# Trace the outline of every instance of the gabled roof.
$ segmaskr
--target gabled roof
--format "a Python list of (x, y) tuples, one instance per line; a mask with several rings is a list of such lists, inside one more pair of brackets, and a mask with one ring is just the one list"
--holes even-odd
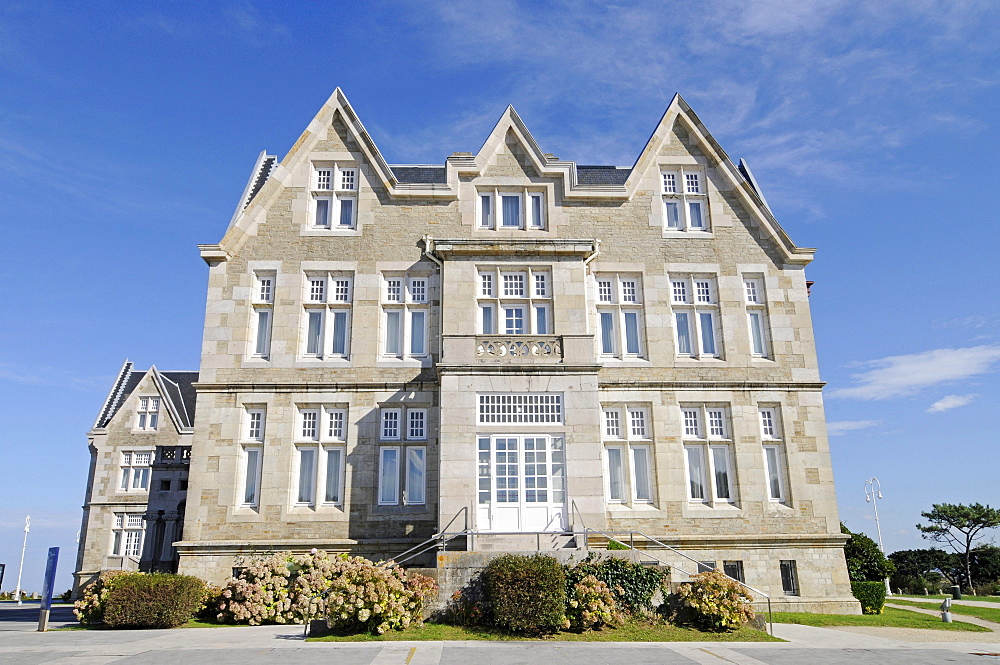
[(196, 400), (196, 392), (193, 385), (198, 380), (198, 372), (159, 372), (155, 366), (144, 372), (134, 370), (134, 364), (126, 359), (117, 377), (94, 424), (93, 429), (105, 428), (146, 376), (151, 375), (165, 406), (172, 416), (179, 429), (184, 430), (192, 428), (194, 424)]
[[(560, 160), (542, 151), (514, 109), (508, 106), (477, 154), (453, 153), (441, 167), (428, 165), (388, 165), (341, 90), (337, 88), (279, 164), (273, 156), (261, 153), (225, 237), (217, 244), (199, 245), (203, 258), (209, 262), (226, 260), (235, 254), (240, 243), (263, 218), (269, 203), (309, 158), (313, 149), (338, 118), (360, 152), (356, 157), (369, 165), (372, 174), (393, 198), (455, 200), (458, 196), (460, 177), (482, 176), (493, 159), (511, 141), (518, 143), (527, 162), (541, 178), (562, 180), (562, 194), (565, 200), (629, 200), (639, 191), (645, 174), (655, 166), (662, 147), (670, 141), (675, 124), (681, 126), (721, 177), (728, 180), (732, 190), (758, 225), (774, 240), (786, 263), (803, 264), (810, 262), (815, 250), (797, 247), (775, 219), (747, 168), (736, 166), (681, 96), (675, 94), (646, 144), (632, 167), (578, 165), (572, 161)], [(272, 180), (278, 185), (269, 189), (266, 184)]]

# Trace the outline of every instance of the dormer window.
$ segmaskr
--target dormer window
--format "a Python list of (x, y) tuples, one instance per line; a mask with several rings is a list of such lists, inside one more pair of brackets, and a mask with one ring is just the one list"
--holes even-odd
[(669, 231), (698, 232), (710, 231), (707, 196), (707, 192), (704, 181), (704, 173), (700, 170), (692, 170), (685, 168), (661, 172), (664, 230)]
[(313, 187), (312, 200), (312, 227), (319, 229), (353, 229), (356, 225), (358, 168), (351, 166), (331, 165), (333, 166), (315, 166), (312, 178)]
[(546, 222), (544, 192), (525, 190), (492, 189), (478, 191), (477, 228), (487, 230), (497, 229), (514, 230), (545, 230), (547, 226)]

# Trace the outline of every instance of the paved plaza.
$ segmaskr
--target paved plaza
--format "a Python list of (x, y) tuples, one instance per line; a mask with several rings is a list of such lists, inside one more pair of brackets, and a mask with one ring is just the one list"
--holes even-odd
[[(862, 662), (884, 665), (1000, 664), (1000, 637), (1000, 633), (960, 633), (905, 629), (861, 629), (866, 632), (777, 624), (774, 632), (787, 643), (658, 643), (474, 642), (304, 643), (300, 626), (276, 626), (130, 631), (63, 631), (37, 632), (38, 604), (15, 605), (0, 602), (0, 663), (7, 665), (103, 665), (109, 663), (126, 663), (130, 665), (179, 664), (255, 665), (269, 663), (343, 665), (529, 665), (734, 665), (857, 665)], [(53, 608), (52, 627), (74, 624), (68, 606)]]

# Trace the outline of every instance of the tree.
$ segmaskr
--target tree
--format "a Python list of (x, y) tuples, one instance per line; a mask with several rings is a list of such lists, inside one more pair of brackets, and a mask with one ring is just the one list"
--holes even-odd
[(995, 582), (1000, 581), (1000, 547), (990, 544), (981, 544), (974, 548), (970, 554), (970, 564), (973, 575), (981, 584), (984, 582)]
[(921, 587), (936, 587), (942, 577), (946, 579), (952, 584), (957, 583), (962, 574), (962, 563), (958, 555), (938, 549), (917, 549), (893, 552), (888, 558), (895, 565), (896, 571), (892, 578), (893, 587), (908, 588), (913, 592), (918, 592)]
[(841, 522), (842, 533), (851, 535), (850, 539), (846, 542), (844, 548), (850, 580), (854, 582), (863, 581), (883, 581), (894, 572), (895, 568), (892, 562), (888, 560), (874, 540), (865, 534), (852, 532)]
[(975, 542), (985, 535), (984, 530), (1000, 527), (1000, 510), (975, 503), (967, 506), (962, 504), (933, 504), (931, 511), (920, 513), (930, 523), (926, 525), (916, 524), (917, 528), (921, 531), (924, 538), (945, 544), (963, 558), (965, 580), (969, 589), (973, 589), (973, 579), (971, 573), (971, 552)]

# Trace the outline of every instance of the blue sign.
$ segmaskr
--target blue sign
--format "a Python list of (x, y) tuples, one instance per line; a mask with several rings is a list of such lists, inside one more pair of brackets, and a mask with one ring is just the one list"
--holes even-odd
[(49, 610), (51, 607), (59, 549), (58, 547), (53, 547), (48, 549), (48, 556), (42, 592), (41, 605), (41, 610)]

